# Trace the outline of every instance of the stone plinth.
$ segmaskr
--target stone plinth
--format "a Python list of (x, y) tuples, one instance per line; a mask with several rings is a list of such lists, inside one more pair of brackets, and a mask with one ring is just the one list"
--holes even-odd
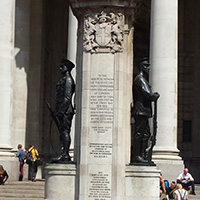
[(63, 200), (67, 199), (74, 200), (75, 198), (75, 184), (76, 168), (75, 164), (47, 164), (45, 168), (45, 199), (52, 200)]
[(159, 198), (159, 183), (160, 170), (155, 166), (127, 166), (126, 169), (125, 180), (126, 196), (126, 200), (130, 200), (134, 199), (141, 200), (158, 200)]

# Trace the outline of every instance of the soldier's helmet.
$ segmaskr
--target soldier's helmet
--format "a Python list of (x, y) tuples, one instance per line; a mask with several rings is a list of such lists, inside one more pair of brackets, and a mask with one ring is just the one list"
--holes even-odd
[(61, 61), (61, 65), (63, 65), (67, 67), (67, 69), (71, 71), (75, 66), (74, 63), (73, 63), (69, 60), (66, 59), (62, 59)]
[(150, 65), (148, 57), (143, 57), (142, 59), (138, 60), (137, 65), (138, 69), (147, 72), (145, 73), (149, 73), (150, 67)]

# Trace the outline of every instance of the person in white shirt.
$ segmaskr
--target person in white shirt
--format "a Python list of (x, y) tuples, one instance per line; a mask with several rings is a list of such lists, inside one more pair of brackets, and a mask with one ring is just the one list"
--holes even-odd
[(174, 200), (188, 200), (188, 192), (184, 189), (183, 188), (181, 184), (177, 184), (177, 187), (175, 188), (177, 188), (174, 193)]
[(196, 195), (195, 192), (194, 179), (190, 173), (187, 171), (189, 171), (188, 168), (185, 168), (183, 172), (183, 173), (180, 174), (177, 178), (177, 183), (180, 183), (183, 187), (184, 188), (186, 189), (187, 188), (190, 186), (192, 186), (192, 192), (190, 194)]

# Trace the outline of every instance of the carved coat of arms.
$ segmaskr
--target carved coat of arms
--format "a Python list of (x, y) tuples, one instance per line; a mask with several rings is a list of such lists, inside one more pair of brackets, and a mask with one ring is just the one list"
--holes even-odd
[(123, 39), (123, 32), (124, 18), (122, 14), (118, 13), (117, 14), (111, 13), (106, 13), (102, 11), (101, 13), (91, 16), (93, 15), (86, 15), (84, 23), (84, 50), (90, 52), (121, 52), (123, 49), (122, 45)]

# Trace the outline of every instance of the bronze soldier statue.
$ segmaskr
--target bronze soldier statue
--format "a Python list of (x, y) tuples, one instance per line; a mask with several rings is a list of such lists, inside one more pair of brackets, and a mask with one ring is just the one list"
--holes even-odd
[(134, 82), (134, 106), (132, 112), (135, 121), (133, 137), (132, 138), (132, 146), (131, 159), (131, 163), (148, 163), (149, 161), (147, 157), (146, 149), (148, 148), (148, 142), (151, 135), (150, 130), (149, 123), (148, 119), (152, 117), (152, 102), (156, 102), (160, 95), (156, 92), (152, 93), (150, 84), (148, 82), (145, 76), (148, 75), (150, 69), (150, 65), (147, 58), (143, 58), (138, 64), (139, 74), (135, 77)]
[(61, 73), (63, 76), (58, 82), (56, 86), (56, 100), (54, 116), (54, 121), (55, 121), (60, 133), (60, 137), (62, 142), (62, 149), (60, 154), (57, 158), (53, 158), (51, 162), (56, 162), (71, 161), (71, 158), (69, 154), (69, 150), (71, 142), (71, 140), (70, 133), (72, 120), (75, 113), (74, 108), (72, 104), (72, 99), (73, 95), (75, 92), (75, 84), (72, 76), (71, 75), (71, 71), (74, 67), (74, 64), (70, 61), (66, 59), (62, 59), (61, 61), (60, 68)]

